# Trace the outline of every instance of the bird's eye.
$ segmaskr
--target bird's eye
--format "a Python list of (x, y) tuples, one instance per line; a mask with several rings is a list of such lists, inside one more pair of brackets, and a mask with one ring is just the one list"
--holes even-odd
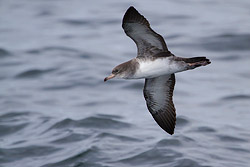
[(111, 72), (114, 74), (118, 73), (119, 70), (117, 69), (115, 69)]

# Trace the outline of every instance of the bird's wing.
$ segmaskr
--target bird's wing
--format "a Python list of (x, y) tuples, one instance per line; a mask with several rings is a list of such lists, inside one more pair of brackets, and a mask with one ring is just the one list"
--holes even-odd
[(154, 78), (146, 79), (145, 80), (144, 90), (143, 90), (148, 109), (159, 126), (163, 129), (168, 133), (172, 135), (174, 132), (174, 130), (176, 122), (176, 117), (175, 108), (173, 103), (173, 99), (172, 99), (175, 82), (175, 76), (176, 75), (172, 74), (170, 75), (166, 75)]
[(141, 57), (151, 57), (151, 56), (164, 51), (164, 52), (168, 52), (168, 49), (163, 37), (152, 30), (149, 23), (135, 8), (131, 6), (126, 12), (123, 18), (123, 21), (122, 26), (127, 36), (128, 36), (136, 43), (138, 51), (138, 56)]

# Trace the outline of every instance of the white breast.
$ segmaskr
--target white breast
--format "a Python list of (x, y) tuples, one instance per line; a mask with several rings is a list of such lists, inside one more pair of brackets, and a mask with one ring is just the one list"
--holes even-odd
[(181, 66), (183, 65), (178, 62), (174, 61), (170, 58), (168, 57), (166, 58), (160, 58), (153, 60), (138, 60), (139, 64), (139, 68), (135, 74), (133, 78), (150, 78), (157, 77), (163, 75), (170, 74), (178, 72), (183, 71), (185, 67)]

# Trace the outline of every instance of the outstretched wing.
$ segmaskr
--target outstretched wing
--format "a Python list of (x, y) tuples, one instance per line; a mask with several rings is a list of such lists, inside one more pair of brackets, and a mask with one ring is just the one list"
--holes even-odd
[(138, 56), (149, 57), (150, 57), (156, 54), (164, 51), (168, 51), (168, 49), (163, 37), (152, 30), (149, 23), (135, 8), (131, 6), (126, 12), (123, 18), (123, 21), (122, 26), (127, 36), (128, 36), (136, 43), (138, 51)]
[(168, 133), (172, 135), (174, 132), (174, 130), (176, 122), (176, 117), (175, 108), (173, 103), (173, 99), (172, 99), (175, 82), (175, 76), (176, 75), (172, 74), (171, 75), (167, 75), (154, 78), (146, 79), (145, 80), (144, 91), (144, 95), (147, 105), (148, 109), (159, 126), (163, 129)]

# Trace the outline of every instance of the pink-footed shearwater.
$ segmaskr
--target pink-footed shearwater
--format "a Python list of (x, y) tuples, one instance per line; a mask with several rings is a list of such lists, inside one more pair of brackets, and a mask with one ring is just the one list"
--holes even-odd
[(126, 12), (123, 18), (122, 26), (127, 36), (129, 36), (136, 44), (138, 53), (136, 57), (129, 61), (121, 64), (115, 67), (110, 75), (103, 80), (106, 81), (112, 78), (131, 79), (138, 79), (145, 78), (145, 83), (143, 91), (147, 106), (148, 109), (159, 126), (171, 135), (173, 135), (176, 122), (176, 112), (172, 97), (175, 84), (175, 73), (193, 69), (200, 66), (204, 66), (210, 64), (210, 60), (205, 57), (197, 57), (187, 58), (177, 57), (169, 51), (163, 37), (152, 30), (149, 23), (146, 18), (139, 13), (132, 5)]

